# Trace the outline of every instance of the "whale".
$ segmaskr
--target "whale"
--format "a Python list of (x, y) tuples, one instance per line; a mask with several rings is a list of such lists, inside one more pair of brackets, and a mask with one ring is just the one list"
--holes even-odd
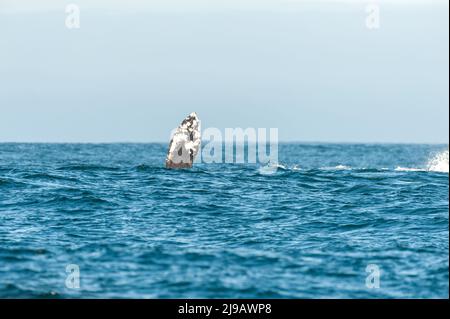
[(199, 151), (201, 144), (201, 123), (196, 113), (194, 112), (187, 116), (175, 130), (171, 138), (169, 145), (165, 162), (165, 166), (169, 169), (192, 168), (196, 157)]

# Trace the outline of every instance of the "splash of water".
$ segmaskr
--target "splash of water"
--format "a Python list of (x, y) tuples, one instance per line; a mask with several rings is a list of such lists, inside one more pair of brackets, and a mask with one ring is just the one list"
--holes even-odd
[(449, 173), (449, 149), (438, 154), (428, 162), (427, 169), (430, 171), (438, 172)]

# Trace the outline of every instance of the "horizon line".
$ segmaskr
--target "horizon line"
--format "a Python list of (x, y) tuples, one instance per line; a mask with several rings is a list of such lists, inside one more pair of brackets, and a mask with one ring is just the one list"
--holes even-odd
[[(299, 144), (370, 144), (379, 145), (383, 144), (396, 145), (449, 145), (449, 141), (443, 142), (415, 142), (405, 141), (401, 142), (395, 141), (336, 141), (292, 140), (281, 140), (276, 144), (292, 144), (296, 143)], [(123, 144), (166, 144), (168, 145), (170, 141), (71, 141), (67, 142), (61, 141), (0, 141), (0, 144), (56, 144), (54, 145), (63, 144), (88, 144), (92, 145)], [(243, 142), (239, 140), (237, 141), (233, 141), (237, 144), (241, 144)], [(225, 140), (221, 143), (227, 143), (232, 142)], [(203, 140), (206, 142), (210, 142), (210, 140)]]

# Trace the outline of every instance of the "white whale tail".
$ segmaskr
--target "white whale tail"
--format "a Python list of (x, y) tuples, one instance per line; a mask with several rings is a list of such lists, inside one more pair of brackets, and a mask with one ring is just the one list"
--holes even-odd
[(200, 121), (196, 113), (194, 112), (185, 118), (175, 131), (171, 139), (165, 163), (167, 168), (190, 168), (192, 167), (201, 145)]

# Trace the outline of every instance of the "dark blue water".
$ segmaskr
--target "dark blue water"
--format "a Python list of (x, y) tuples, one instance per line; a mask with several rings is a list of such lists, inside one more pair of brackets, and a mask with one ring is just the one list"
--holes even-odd
[[(254, 165), (230, 164), (201, 164), (191, 170), (167, 170), (163, 167), (166, 144), (120, 144), (100, 145), (66, 144), (0, 144), (0, 298), (73, 298), (184, 298), (199, 297), (232, 298), (327, 298), (449, 298), (449, 179), (448, 172), (442, 172), (442, 163), (428, 164), (438, 154), (445, 154), (447, 146), (416, 145), (280, 144), (280, 168), (275, 172)], [(77, 264), (80, 270), (80, 289), (66, 288), (67, 264)], [(366, 286), (366, 266), (374, 263), (380, 270), (380, 288), (371, 289)]]

